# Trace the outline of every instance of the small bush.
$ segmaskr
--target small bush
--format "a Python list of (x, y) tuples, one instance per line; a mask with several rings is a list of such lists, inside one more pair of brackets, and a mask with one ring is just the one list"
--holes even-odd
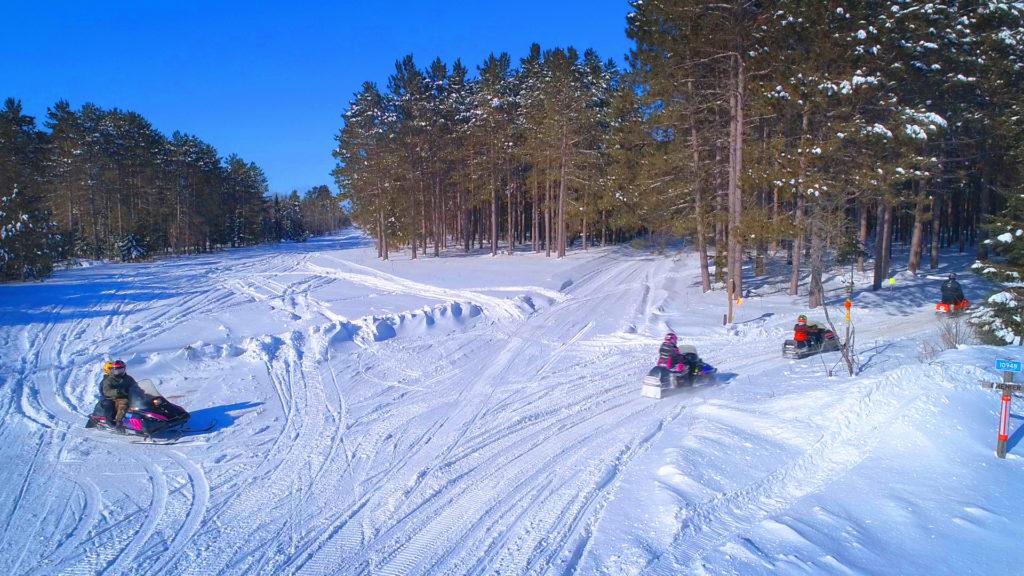
[(946, 349), (954, 349), (961, 345), (976, 343), (978, 339), (976, 332), (966, 316), (956, 316), (948, 318), (944, 318), (940, 320), (938, 330), (941, 344)]

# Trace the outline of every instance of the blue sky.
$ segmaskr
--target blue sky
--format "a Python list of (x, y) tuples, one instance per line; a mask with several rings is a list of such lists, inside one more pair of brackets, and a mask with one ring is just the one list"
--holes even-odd
[(264, 167), (273, 192), (301, 191), (320, 183), (333, 185), (329, 174), (335, 163), (330, 154), (345, 106), (365, 79), (384, 86), (396, 59), (412, 52), (421, 68), (437, 55), (449, 63), (459, 56), (473, 71), (489, 52), (508, 51), (516, 62), (535, 40), (545, 48), (559, 46), (592, 47), (621, 63), (630, 46), (624, 32), (627, 0), (440, 2), (202, 2), (194, 1), (32, 2), (16, 0), (4, 7), (5, 30), (0, 39), (0, 97), (18, 97), (40, 126), (47, 108), (63, 97), (76, 108), (89, 100), (105, 108), (116, 107), (139, 112), (167, 135), (175, 129), (195, 134), (215, 146), (224, 157), (233, 152)]

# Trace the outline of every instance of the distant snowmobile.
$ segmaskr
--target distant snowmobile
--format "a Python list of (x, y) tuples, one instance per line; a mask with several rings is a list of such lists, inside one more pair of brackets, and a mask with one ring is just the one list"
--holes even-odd
[(800, 359), (820, 353), (835, 351), (839, 349), (840, 343), (833, 331), (822, 328), (814, 324), (807, 324), (806, 316), (800, 315), (794, 329), (794, 337), (785, 341), (782, 350), (783, 358)]
[(683, 345), (678, 347), (680, 354), (689, 355), (690, 363), (686, 364), (683, 370), (671, 369), (661, 364), (652, 368), (644, 378), (641, 392), (644, 397), (659, 399), (663, 397), (671, 390), (707, 381), (714, 380), (717, 369), (700, 359), (694, 346), (690, 345)]
[(114, 421), (115, 411), (114, 404), (110, 399), (104, 398), (98, 401), (87, 423), (85, 428), (95, 428), (148, 437), (179, 427), (189, 420), (191, 414), (182, 408), (170, 402), (162, 396), (150, 380), (143, 380), (129, 389), (129, 405), (121, 424), (122, 428), (118, 429)]
[(940, 286), (941, 298), (940, 302), (936, 304), (935, 311), (937, 315), (942, 316), (956, 315), (969, 308), (970, 302), (965, 297), (961, 287), (956, 279), (957, 277), (955, 273), (949, 273), (947, 280)]

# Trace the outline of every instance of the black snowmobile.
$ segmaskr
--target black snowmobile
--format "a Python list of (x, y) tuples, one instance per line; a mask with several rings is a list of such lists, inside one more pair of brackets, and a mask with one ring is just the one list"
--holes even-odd
[(797, 325), (794, 330), (794, 338), (785, 340), (782, 351), (783, 358), (800, 359), (817, 354), (839, 350), (840, 342), (832, 330), (821, 328), (809, 330), (807, 326)]
[(643, 380), (641, 396), (659, 399), (665, 396), (670, 390), (693, 385), (703, 382), (714, 380), (717, 369), (699, 358), (695, 347), (691, 345), (679, 346), (679, 351), (684, 357), (690, 355), (688, 364), (692, 369), (684, 371), (671, 370), (664, 366), (658, 365), (651, 369)]
[(104, 398), (98, 401), (87, 423), (85, 428), (97, 428), (148, 437), (179, 427), (189, 420), (190, 414), (182, 408), (170, 402), (162, 396), (151, 381), (143, 380), (129, 389), (129, 405), (119, 429), (114, 421), (115, 413), (114, 401)]

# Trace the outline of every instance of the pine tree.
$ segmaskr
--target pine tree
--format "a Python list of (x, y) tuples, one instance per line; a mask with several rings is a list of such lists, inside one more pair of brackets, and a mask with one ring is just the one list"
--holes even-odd
[(33, 118), (23, 114), (21, 102), (9, 97), (0, 111), (0, 280), (20, 279), (29, 276), (34, 278), (48, 275), (52, 270), (59, 239), (43, 207), (41, 190), (42, 156), (44, 149), (44, 137), (36, 128)]

